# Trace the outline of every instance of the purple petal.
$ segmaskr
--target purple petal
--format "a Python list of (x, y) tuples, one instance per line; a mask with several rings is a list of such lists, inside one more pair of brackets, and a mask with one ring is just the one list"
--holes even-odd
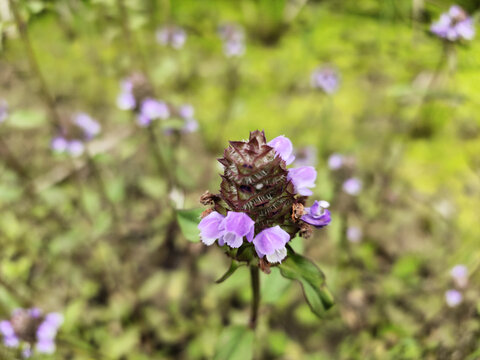
[(18, 337), (14, 335), (12, 336), (4, 337), (3, 342), (4, 340), (4, 344), (8, 347), (14, 347), (14, 348), (18, 347), (20, 342)]
[(352, 226), (347, 229), (347, 238), (350, 242), (355, 243), (357, 243), (361, 241), (362, 235), (362, 231), (359, 227), (353, 226)]
[(344, 191), (348, 194), (353, 196), (357, 195), (361, 192), (362, 188), (362, 183), (359, 179), (355, 178), (350, 178), (345, 181), (342, 186)]
[(224, 234), (223, 223), (225, 216), (217, 212), (213, 212), (201, 220), (198, 226), (200, 233), (201, 241), (205, 244), (209, 246), (213, 244), (215, 240), (220, 238)]
[(65, 151), (67, 149), (68, 145), (68, 141), (64, 138), (59, 136), (59, 137), (54, 138), (51, 143), (51, 149), (55, 152), (61, 153)]
[(1, 99), (0, 102), (0, 123), (4, 122), (7, 118), (9, 114), (9, 110), (7, 101), (3, 99)]
[(146, 98), (142, 103), (140, 113), (151, 120), (160, 119), (167, 119), (170, 115), (168, 107), (166, 103), (150, 98)]
[(194, 115), (194, 110), (193, 106), (188, 104), (183, 104), (185, 105), (180, 106), (178, 110), (179, 116), (184, 119), (193, 119)]
[(70, 155), (74, 157), (77, 157), (83, 154), (85, 149), (85, 147), (82, 141), (78, 140), (72, 140), (68, 143), (67, 148), (67, 150)]
[[(255, 236), (253, 242), (256, 251), (259, 257), (263, 257), (265, 255), (272, 255), (273, 257), (278, 256), (282, 253), (286, 243), (290, 240), (290, 236), (287, 232), (282, 229), (277, 224), (277, 226), (270, 228), (265, 229)], [(276, 252), (276, 250), (280, 250), (280, 253)]]
[(224, 228), (225, 232), (223, 236), (223, 240), (232, 248), (238, 248), (243, 242), (243, 237), (246, 236), (248, 241), (251, 242), (253, 237), (254, 231), (254, 227), (255, 223), (247, 214), (239, 212), (230, 211), (227, 215), (224, 222)]
[(136, 101), (134, 95), (130, 92), (122, 92), (117, 98), (117, 105), (119, 109), (124, 110), (132, 110), (134, 109), (136, 105)]
[(446, 291), (445, 296), (446, 301), (448, 306), (451, 307), (455, 307), (459, 305), (462, 301), (463, 300), (463, 296), (459, 291), (451, 289), (451, 290)]
[(286, 162), (286, 165), (290, 165), (295, 159), (295, 156), (291, 153), (293, 153), (293, 147), (292, 143), (289, 139), (284, 136), (279, 136), (269, 141), (268, 145), (272, 147), (278, 155), (279, 156)]
[(199, 126), (197, 121), (194, 119), (187, 119), (182, 129), (182, 132), (185, 133), (192, 133), (196, 131), (197, 131)]
[(64, 322), (64, 318), (62, 314), (58, 313), (50, 313), (46, 315), (45, 320), (47, 322), (53, 326), (57, 327), (56, 328), (60, 327), (63, 323)]
[(90, 139), (94, 137), (100, 133), (101, 129), (101, 125), (87, 114), (85, 113), (78, 113), (74, 118), (74, 123), (84, 131), (86, 138)]
[(314, 168), (310, 166), (302, 167), (297, 168), (289, 169), (287, 179), (291, 181), (294, 187), (296, 193), (304, 196), (308, 196), (313, 194), (313, 192), (307, 188), (311, 188), (315, 187), (315, 182), (317, 174)]
[(5, 337), (10, 337), (15, 336), (15, 332), (12, 325), (9, 321), (4, 320), (0, 322), (0, 330), (1, 334)]
[(55, 344), (53, 340), (41, 340), (36, 343), (36, 350), (38, 353), (49, 354), (53, 354), (55, 351)]
[(344, 156), (340, 154), (336, 153), (335, 153), (331, 155), (328, 160), (328, 167), (332, 170), (336, 170), (342, 167), (344, 162)]

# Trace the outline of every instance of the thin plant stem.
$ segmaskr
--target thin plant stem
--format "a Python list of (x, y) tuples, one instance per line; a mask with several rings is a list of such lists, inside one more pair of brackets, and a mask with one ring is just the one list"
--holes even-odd
[(249, 325), (251, 329), (255, 329), (257, 325), (258, 313), (259, 306), (260, 302), (260, 280), (259, 267), (252, 265), (250, 267), (251, 282), (252, 294), (252, 298), (250, 318)]
[(171, 171), (165, 159), (165, 155), (161, 148), (158, 137), (154, 130), (155, 129), (151, 126), (147, 128), (150, 145), (158, 167), (159, 172), (162, 176), (166, 178), (167, 182), (167, 187), (169, 192), (174, 188), (176, 183), (174, 174)]
[(24, 46), (31, 70), (35, 75), (40, 84), (41, 90), (41, 94), (49, 112), (54, 121), (51, 124), (54, 130), (58, 130), (61, 123), (61, 119), (56, 109), (54, 98), (48, 87), (45, 79), (40, 68), (34, 51), (31, 43), (26, 24), (22, 18), (18, 9), (16, 0), (9, 0), (9, 5), (14, 17), (15, 22)]

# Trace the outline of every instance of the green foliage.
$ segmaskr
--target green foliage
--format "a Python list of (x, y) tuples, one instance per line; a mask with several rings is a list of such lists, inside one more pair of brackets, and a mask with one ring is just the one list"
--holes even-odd
[(177, 220), (183, 235), (188, 240), (192, 242), (198, 242), (200, 239), (200, 234), (198, 228), (198, 224), (200, 221), (200, 216), (204, 209), (191, 209), (189, 210), (177, 210), (176, 212)]
[(240, 326), (232, 326), (224, 329), (219, 340), (216, 353), (213, 359), (216, 360), (247, 360), (253, 358), (254, 332), (250, 329)]
[(333, 306), (334, 300), (329, 290), (327, 289), (325, 281), (325, 276), (317, 266), (309, 260), (288, 248), (288, 254), (286, 259), (279, 266), (281, 274), (285, 277), (292, 280), (296, 280), (301, 283), (305, 298), (312, 312), (318, 316), (323, 316), (327, 310)]

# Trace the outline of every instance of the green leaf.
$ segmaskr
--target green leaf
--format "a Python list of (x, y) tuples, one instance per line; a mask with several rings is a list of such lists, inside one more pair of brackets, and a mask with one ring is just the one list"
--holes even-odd
[(317, 266), (309, 260), (298, 254), (294, 253), (292, 249), (288, 246), (288, 257), (279, 266), (282, 275), (287, 278), (292, 280), (296, 280), (301, 283), (306, 300), (312, 312), (318, 316), (323, 316), (325, 312), (333, 306), (334, 300), (325, 283), (325, 276)]
[(237, 261), (233, 259), (232, 259), (230, 267), (224, 275), (216, 281), (217, 285), (219, 283), (221, 283), (231, 276), (238, 268), (242, 266), (242, 264)]
[(44, 125), (47, 119), (43, 111), (38, 110), (17, 110), (12, 113), (7, 121), (8, 126), (13, 127), (24, 129), (36, 128)]
[(204, 209), (190, 209), (188, 210), (177, 210), (177, 220), (181, 230), (183, 234), (186, 239), (192, 242), (198, 242), (200, 239), (199, 235), (200, 233), (198, 229), (198, 225), (200, 221), (200, 216)]
[(218, 344), (219, 344), (213, 360), (247, 360), (253, 358), (253, 354), (254, 334), (252, 330), (243, 326), (233, 326), (225, 329), (221, 335)]

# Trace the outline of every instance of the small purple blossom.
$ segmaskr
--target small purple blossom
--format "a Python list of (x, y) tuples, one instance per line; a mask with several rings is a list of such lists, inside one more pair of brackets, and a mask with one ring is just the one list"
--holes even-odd
[(311, 146), (307, 146), (300, 149), (295, 152), (295, 166), (299, 167), (308, 166), (315, 166), (317, 163), (317, 151), (315, 147)]
[(101, 125), (95, 120), (92, 117), (85, 113), (79, 113), (74, 116), (73, 123), (82, 129), (84, 133), (87, 140), (90, 140), (99, 134), (101, 130)]
[(183, 104), (185, 105), (181, 105), (178, 109), (178, 116), (182, 118), (184, 121), (183, 128), (182, 126), (181, 131), (184, 133), (192, 133), (198, 130), (199, 125), (197, 121), (194, 117), (195, 112), (193, 106), (189, 104)]
[(223, 46), (224, 54), (228, 57), (238, 57), (244, 55), (246, 49), (244, 39), (244, 31), (240, 26), (232, 24), (228, 24), (220, 27), (219, 30), (219, 35), (223, 42)]
[(328, 67), (322, 67), (314, 70), (311, 76), (311, 86), (316, 89), (322, 89), (326, 94), (331, 94), (337, 91), (339, 84), (339, 76), (336, 70), (332, 68)]
[(200, 221), (198, 228), (200, 231), (200, 237), (202, 242), (208, 246), (212, 245), (214, 242), (222, 236), (224, 232), (223, 223), (225, 216), (215, 211), (214, 211)]
[(61, 154), (69, 154), (70, 156), (77, 157), (83, 154), (85, 150), (85, 146), (83, 142), (77, 139), (69, 140), (61, 136), (58, 136), (52, 140), (51, 145), (51, 149), (55, 152)]
[(472, 40), (475, 35), (475, 29), (473, 21), (462, 8), (457, 5), (454, 5), (450, 7), (449, 11), (441, 15), (439, 20), (431, 25), (430, 31), (439, 37), (450, 41), (465, 40)]
[(192, 133), (198, 130), (199, 126), (197, 120), (193, 119), (186, 119), (184, 125), (181, 129), (183, 133)]
[(7, 347), (18, 347), (19, 343), (19, 339), (16, 335), (12, 325), (10, 321), (5, 320), (0, 322), (0, 333), (2, 334), (4, 343)]
[(61, 136), (56, 136), (51, 142), (51, 148), (54, 152), (61, 153), (65, 152), (68, 146), (68, 142), (65, 138)]
[(140, 109), (140, 113), (137, 119), (139, 126), (147, 126), (154, 120), (158, 119), (162, 119), (162, 120), (166, 119), (170, 116), (170, 112), (167, 104), (163, 102), (150, 98), (148, 98), (143, 101)]
[(357, 178), (353, 177), (348, 179), (343, 183), (342, 187), (344, 191), (345, 192), (350, 195), (355, 196), (359, 194), (361, 192), (362, 188), (362, 182)]
[(445, 299), (448, 306), (451, 307), (455, 307), (459, 305), (463, 300), (463, 294), (458, 291), (453, 289), (449, 289), (451, 290), (446, 291), (445, 295)]
[(80, 156), (84, 153), (85, 149), (85, 146), (83, 142), (79, 140), (72, 140), (68, 143), (67, 150), (67, 151), (71, 156), (76, 157)]
[(450, 274), (456, 285), (461, 288), (465, 288), (468, 284), (468, 270), (466, 266), (461, 264), (455, 266), (451, 269)]
[(352, 227), (348, 227), (346, 235), (348, 240), (349, 241), (353, 243), (357, 243), (361, 241), (363, 233), (362, 232), (361, 228), (360, 228), (356, 226), (350, 226)]
[(305, 222), (318, 228), (321, 228), (327, 225), (331, 222), (331, 218), (330, 211), (326, 209), (331, 205), (325, 201), (314, 201), (313, 205), (304, 209), (306, 214), (301, 217), (301, 220)]
[(4, 122), (8, 117), (9, 115), (9, 109), (7, 101), (5, 99), (1, 99), (0, 102), (0, 123)]
[(304, 196), (308, 196), (313, 194), (313, 192), (307, 188), (311, 188), (315, 187), (315, 182), (317, 175), (316, 170), (311, 166), (304, 166), (306, 167), (293, 168), (288, 170), (288, 174), (287, 179), (292, 182), (296, 193)]
[(330, 156), (328, 159), (328, 167), (332, 170), (337, 170), (341, 168), (344, 164), (344, 157), (342, 154), (334, 153), (330, 155)]
[(133, 110), (136, 106), (136, 101), (135, 97), (133, 93), (133, 82), (130, 80), (125, 80), (121, 82), (121, 93), (118, 95), (117, 100), (117, 105), (119, 109), (124, 110)]
[(259, 257), (261, 258), (266, 255), (267, 260), (271, 263), (278, 263), (282, 261), (287, 255), (287, 251), (285, 245), (290, 240), (290, 236), (287, 232), (282, 229), (277, 224), (277, 226), (265, 229), (255, 236), (253, 242), (256, 251)]
[(223, 232), (219, 240), (219, 245), (222, 246), (226, 243), (229, 246), (233, 248), (237, 248), (241, 246), (243, 242), (243, 237), (245, 236), (248, 242), (252, 242), (254, 233), (254, 227), (255, 223), (247, 214), (239, 212), (229, 211), (222, 224)]
[(164, 46), (168, 45), (175, 49), (181, 49), (184, 45), (186, 41), (187, 37), (185, 30), (180, 27), (176, 26), (166, 26), (157, 30), (156, 35), (157, 42)]
[(290, 165), (295, 159), (295, 156), (291, 153), (293, 153), (293, 146), (291, 140), (286, 137), (284, 135), (276, 137), (266, 144), (274, 149), (277, 154), (281, 159), (285, 161), (286, 165)]

